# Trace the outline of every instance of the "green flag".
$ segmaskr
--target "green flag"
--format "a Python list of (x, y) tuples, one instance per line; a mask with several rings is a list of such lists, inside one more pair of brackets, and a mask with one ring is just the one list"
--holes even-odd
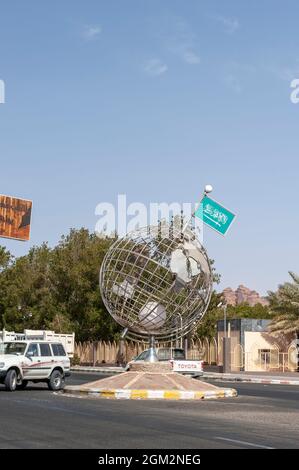
[(215, 230), (220, 234), (225, 235), (236, 216), (230, 211), (212, 199), (206, 196), (205, 195), (195, 213), (195, 216), (199, 218), (207, 225)]

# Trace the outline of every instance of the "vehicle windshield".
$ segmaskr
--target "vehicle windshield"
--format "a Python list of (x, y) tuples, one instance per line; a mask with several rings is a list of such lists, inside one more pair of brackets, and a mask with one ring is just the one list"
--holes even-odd
[(142, 361), (146, 360), (149, 355), (149, 350), (146, 350), (144, 351), (135, 358), (136, 361)]
[[(184, 360), (185, 358), (185, 354), (184, 349), (176, 348), (158, 348), (157, 351), (158, 360), (161, 361), (167, 361), (172, 359), (177, 360)], [(144, 361), (148, 360), (150, 354), (150, 350), (146, 350), (141, 353), (135, 358), (135, 361)]]
[(158, 357), (159, 361), (166, 361), (171, 359), (178, 360), (184, 360), (185, 358), (185, 353), (183, 349), (177, 348), (162, 348), (158, 349)]
[(0, 354), (8, 355), (9, 354), (23, 355), (25, 351), (26, 347), (26, 343), (16, 342), (9, 342), (5, 343), (0, 343)]

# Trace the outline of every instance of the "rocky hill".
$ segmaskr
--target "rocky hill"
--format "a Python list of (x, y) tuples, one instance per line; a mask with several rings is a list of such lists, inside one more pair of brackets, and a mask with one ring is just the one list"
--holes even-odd
[(248, 288), (243, 285), (239, 285), (239, 287), (235, 290), (229, 287), (223, 290), (223, 295), (225, 300), (228, 305), (232, 305), (234, 306), (239, 305), (243, 303), (247, 303), (251, 306), (258, 304), (265, 306), (267, 306), (268, 302), (266, 298), (262, 297), (255, 291)]

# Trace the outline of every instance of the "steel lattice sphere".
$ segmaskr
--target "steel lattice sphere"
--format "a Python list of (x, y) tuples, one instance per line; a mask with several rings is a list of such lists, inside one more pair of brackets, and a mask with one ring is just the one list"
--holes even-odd
[(158, 340), (163, 341), (183, 336), (190, 331), (206, 312), (209, 303), (212, 290), (212, 274), (210, 264), (206, 252), (189, 227), (183, 231), (172, 225), (165, 224), (158, 227), (149, 226), (131, 233), (122, 238), (117, 239), (107, 252), (102, 264), (100, 274), (100, 287), (103, 300), (112, 317), (122, 326), (129, 329), (129, 335), (135, 339), (143, 340), (152, 335)]

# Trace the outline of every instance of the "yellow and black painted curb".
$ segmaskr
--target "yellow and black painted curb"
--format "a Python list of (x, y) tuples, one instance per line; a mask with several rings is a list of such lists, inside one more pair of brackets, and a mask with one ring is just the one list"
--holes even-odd
[(176, 400), (197, 400), (210, 399), (229, 398), (237, 396), (237, 390), (230, 388), (222, 388), (218, 390), (198, 391), (161, 390), (134, 389), (130, 390), (124, 389), (88, 389), (65, 387), (64, 393), (74, 395), (100, 397), (98, 398), (119, 399), (153, 399)]

